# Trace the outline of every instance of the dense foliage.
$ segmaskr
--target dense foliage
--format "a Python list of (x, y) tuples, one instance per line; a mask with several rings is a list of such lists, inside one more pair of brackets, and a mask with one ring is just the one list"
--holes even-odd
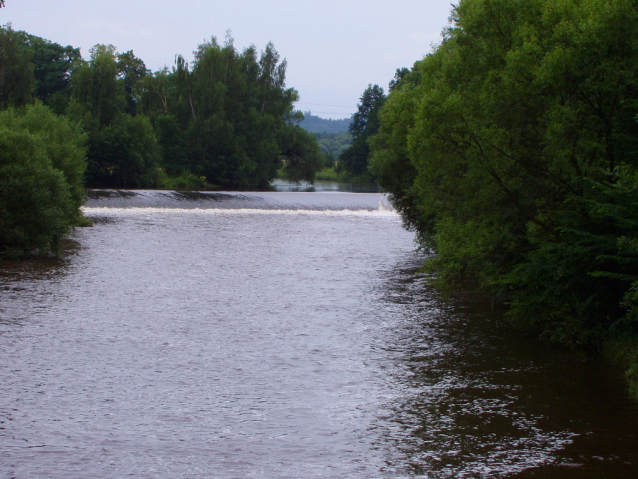
[(174, 68), (151, 73), (133, 51), (118, 53), (114, 45), (97, 45), (90, 50), (90, 58), (82, 60), (79, 49), (61, 45), (24, 32), (17, 32), (8, 25), (0, 27), (0, 127), (2, 131), (0, 213), (0, 256), (19, 256), (55, 252), (68, 227), (83, 221), (79, 209), (84, 197), (84, 186), (148, 188), (161, 187), (190, 189), (225, 188), (266, 188), (279, 171), (293, 181), (312, 181), (325, 162), (316, 138), (298, 125), (304, 116), (292, 109), (298, 92), (285, 86), (286, 60), (282, 61), (271, 43), (260, 53), (253, 46), (237, 52), (229, 35), (222, 46), (215, 38), (199, 46), (191, 64), (178, 55)]
[(138, 112), (148, 116), (161, 132), (159, 140), (167, 167), (171, 173), (188, 171), (212, 184), (236, 188), (265, 187), (275, 176), (278, 168), (283, 164), (292, 177), (312, 181), (322, 162), (316, 140), (304, 132), (298, 124), (302, 117), (293, 111), (293, 104), (299, 97), (294, 89), (285, 87), (286, 60), (282, 61), (271, 43), (259, 54), (253, 46), (240, 52), (234, 48), (232, 38), (227, 37), (224, 44), (219, 44), (215, 38), (199, 46), (192, 65), (179, 56), (173, 72), (164, 70), (148, 76), (140, 82), (137, 90), (139, 97)]
[(391, 194), (408, 227), (416, 230), (423, 246), (436, 252), (429, 265), (447, 285), (463, 277), (478, 278), (480, 284), (511, 305), (511, 318), (560, 342), (579, 346), (595, 345), (611, 334), (637, 332), (635, 288), (638, 275), (636, 204), (638, 178), (634, 170), (638, 160), (638, 6), (631, 0), (461, 0), (453, 10), (452, 23), (439, 46), (409, 71), (402, 71), (382, 108), (380, 130), (372, 141), (371, 171)]
[(12, 106), (17, 106), (26, 103), (31, 97), (31, 92), (34, 82), (34, 66), (32, 62), (32, 52), (22, 46), (21, 41), (21, 36), (16, 32), (9, 26), (0, 27), (0, 110)]
[(55, 252), (59, 249), (61, 240), (70, 227), (79, 223), (81, 218), (79, 208), (84, 198), (85, 136), (78, 127), (63, 117), (56, 115), (41, 104), (17, 109), (11, 108), (0, 112), (0, 257), (17, 257)]
[(264, 188), (280, 170), (294, 178), (312, 181), (325, 162), (315, 138), (307, 134), (298, 126), (304, 115), (293, 111), (293, 104), (298, 98), (297, 91), (285, 86), (286, 60), (282, 61), (271, 43), (260, 53), (252, 46), (240, 52), (234, 46), (230, 35), (222, 45), (215, 38), (198, 46), (192, 63), (177, 55), (174, 67), (151, 73), (133, 51), (119, 53), (113, 45), (97, 45), (90, 50), (90, 58), (83, 61), (78, 48), (63, 46), (24, 32), (16, 32), (8, 25), (0, 28), (0, 109), (25, 104), (38, 99), (56, 113), (65, 115), (82, 126), (88, 137), (88, 168), (86, 178), (88, 186), (113, 187), (146, 187), (179, 186), (186, 188)]
[(370, 139), (378, 132), (380, 125), (379, 113), (386, 97), (382, 88), (377, 85), (369, 85), (362, 95), (356, 111), (352, 116), (351, 122), (349, 126), (349, 131), (352, 136), (352, 144), (346, 149), (341, 152), (338, 159), (338, 171), (346, 173), (349, 177), (367, 177), (370, 153)]

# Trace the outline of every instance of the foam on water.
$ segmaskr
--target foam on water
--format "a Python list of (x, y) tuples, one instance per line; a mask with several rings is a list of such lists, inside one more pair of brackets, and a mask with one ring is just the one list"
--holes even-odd
[(318, 211), (393, 211), (388, 196), (381, 193), (315, 192), (188, 192), (145, 190), (89, 190), (87, 194), (86, 208), (123, 208), (127, 209), (140, 208), (174, 209), (181, 210), (191, 209), (210, 210), (245, 210)]

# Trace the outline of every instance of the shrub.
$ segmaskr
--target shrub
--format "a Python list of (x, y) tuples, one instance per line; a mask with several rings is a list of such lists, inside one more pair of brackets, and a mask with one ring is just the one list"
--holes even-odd
[(57, 253), (62, 239), (71, 227), (84, 222), (79, 209), (84, 197), (83, 183), (85, 164), (84, 134), (67, 119), (57, 116), (42, 105), (34, 105), (21, 109), (9, 109), (0, 113), (0, 258), (10, 258)]

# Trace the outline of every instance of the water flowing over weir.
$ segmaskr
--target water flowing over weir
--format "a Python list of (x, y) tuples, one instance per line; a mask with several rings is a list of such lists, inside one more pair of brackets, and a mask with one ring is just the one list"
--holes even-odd
[(225, 192), (197, 192), (157, 191), (142, 190), (138, 191), (104, 190), (89, 191), (86, 208), (151, 208), (163, 210), (199, 209), (206, 210), (254, 211), (263, 210), (278, 212), (340, 211), (345, 212), (390, 212), (392, 208), (386, 195), (336, 192), (318, 194), (311, 192), (249, 192), (245, 193)]
[(458, 478), (635, 478), (638, 470), (638, 406), (627, 398), (621, 372), (600, 363), (550, 349), (510, 334), (497, 326), (498, 316), (473, 296), (460, 294), (444, 302), (416, 271), (423, 259), (383, 194), (317, 193), (195, 193), (103, 190), (90, 192), (84, 210), (96, 226), (73, 232), (63, 259), (0, 263), (0, 477), (31, 478)]

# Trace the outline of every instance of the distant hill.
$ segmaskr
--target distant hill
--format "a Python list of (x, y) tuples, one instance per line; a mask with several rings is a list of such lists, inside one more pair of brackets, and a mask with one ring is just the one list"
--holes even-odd
[(314, 115), (309, 111), (304, 113), (305, 119), (300, 124), (300, 126), (309, 132), (314, 133), (336, 133), (347, 132), (351, 120), (350, 118), (337, 120), (331, 119), (325, 119)]

